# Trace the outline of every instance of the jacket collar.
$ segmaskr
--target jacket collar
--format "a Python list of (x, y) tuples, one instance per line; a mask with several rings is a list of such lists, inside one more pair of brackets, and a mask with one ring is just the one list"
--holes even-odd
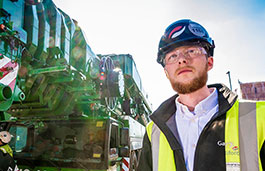
[[(224, 85), (222, 84), (215, 84), (207, 86), (210, 88), (210, 87), (214, 87), (217, 89), (218, 93), (218, 100), (219, 110), (219, 114), (221, 114), (225, 112), (230, 109), (237, 98), (237, 95)], [(157, 110), (153, 112), (153, 113), (150, 117), (156, 124), (155, 120), (162, 122), (166, 122), (174, 113), (175, 115), (176, 110), (175, 99), (179, 96), (176, 94), (165, 101), (159, 106)], [(157, 117), (158, 119), (158, 120), (156, 119)]]
[(219, 115), (224, 114), (231, 108), (237, 99), (238, 96), (227, 87), (225, 85), (221, 84), (212, 84), (214, 85), (209, 85), (209, 87), (216, 87), (218, 91), (218, 99), (219, 111)]

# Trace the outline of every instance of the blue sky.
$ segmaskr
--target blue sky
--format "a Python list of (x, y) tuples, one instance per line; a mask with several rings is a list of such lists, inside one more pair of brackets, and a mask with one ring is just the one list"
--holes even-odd
[(92, 49), (96, 54), (123, 53), (133, 55), (145, 89), (149, 96), (149, 100), (152, 104), (154, 110), (158, 107), (160, 103), (169, 97), (174, 94), (161, 66), (156, 63), (156, 57), (159, 39), (167, 26), (178, 19), (189, 18), (203, 25), (208, 31), (211, 37), (214, 39), (216, 46), (214, 57), (214, 67), (209, 73), (209, 79), (208, 83), (223, 83), (229, 86), (228, 76), (225, 72), (230, 71), (232, 80), (233, 89), (239, 88), (238, 79), (242, 82), (265, 81), (265, 0), (224, 0), (220, 1), (212, 0), (141, 0), (99, 0), (95, 1), (81, 0), (54, 0), (55, 4), (77, 21), (85, 33)]

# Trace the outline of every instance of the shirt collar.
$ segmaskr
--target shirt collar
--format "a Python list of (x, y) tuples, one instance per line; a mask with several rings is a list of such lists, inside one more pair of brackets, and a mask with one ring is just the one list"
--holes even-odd
[(192, 112), (189, 111), (188, 107), (182, 104), (178, 101), (179, 97), (177, 97), (175, 101), (177, 109), (180, 110), (181, 113), (193, 113), (194, 115), (206, 113), (210, 111), (212, 109), (217, 105), (218, 105), (218, 96), (217, 89), (215, 88), (213, 88), (213, 90), (211, 94), (206, 98), (200, 102), (196, 105), (194, 111)]

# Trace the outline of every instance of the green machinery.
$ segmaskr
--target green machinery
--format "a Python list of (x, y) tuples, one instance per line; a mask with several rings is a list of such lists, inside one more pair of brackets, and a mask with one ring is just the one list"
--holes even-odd
[(61, 10), (50, 0), (10, 0), (0, 0), (0, 118), (0, 129), (9, 131), (13, 136), (10, 145), (13, 150), (15, 159), (20, 170), (40, 170), (122, 170), (123, 165), (132, 170), (136, 167), (142, 144), (142, 139), (145, 131), (144, 126), (148, 123), (151, 110), (147, 97), (143, 89), (140, 77), (133, 59), (131, 55), (127, 54), (96, 55), (91, 49), (86, 40), (84, 32), (73, 19)]

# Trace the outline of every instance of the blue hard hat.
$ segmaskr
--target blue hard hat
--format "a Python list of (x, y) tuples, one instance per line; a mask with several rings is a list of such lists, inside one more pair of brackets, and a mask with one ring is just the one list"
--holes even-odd
[(182, 19), (184, 20), (179, 20), (173, 23), (167, 27), (163, 35), (160, 40), (159, 45), (158, 51), (157, 62), (161, 64), (164, 68), (164, 65), (163, 60), (166, 54), (172, 50), (177, 47), (188, 45), (199, 45), (203, 47), (204, 47), (208, 54), (208, 56), (213, 56), (213, 52), (214, 48), (215, 47), (214, 42), (204, 27), (197, 23), (191, 20), (187, 19)]

